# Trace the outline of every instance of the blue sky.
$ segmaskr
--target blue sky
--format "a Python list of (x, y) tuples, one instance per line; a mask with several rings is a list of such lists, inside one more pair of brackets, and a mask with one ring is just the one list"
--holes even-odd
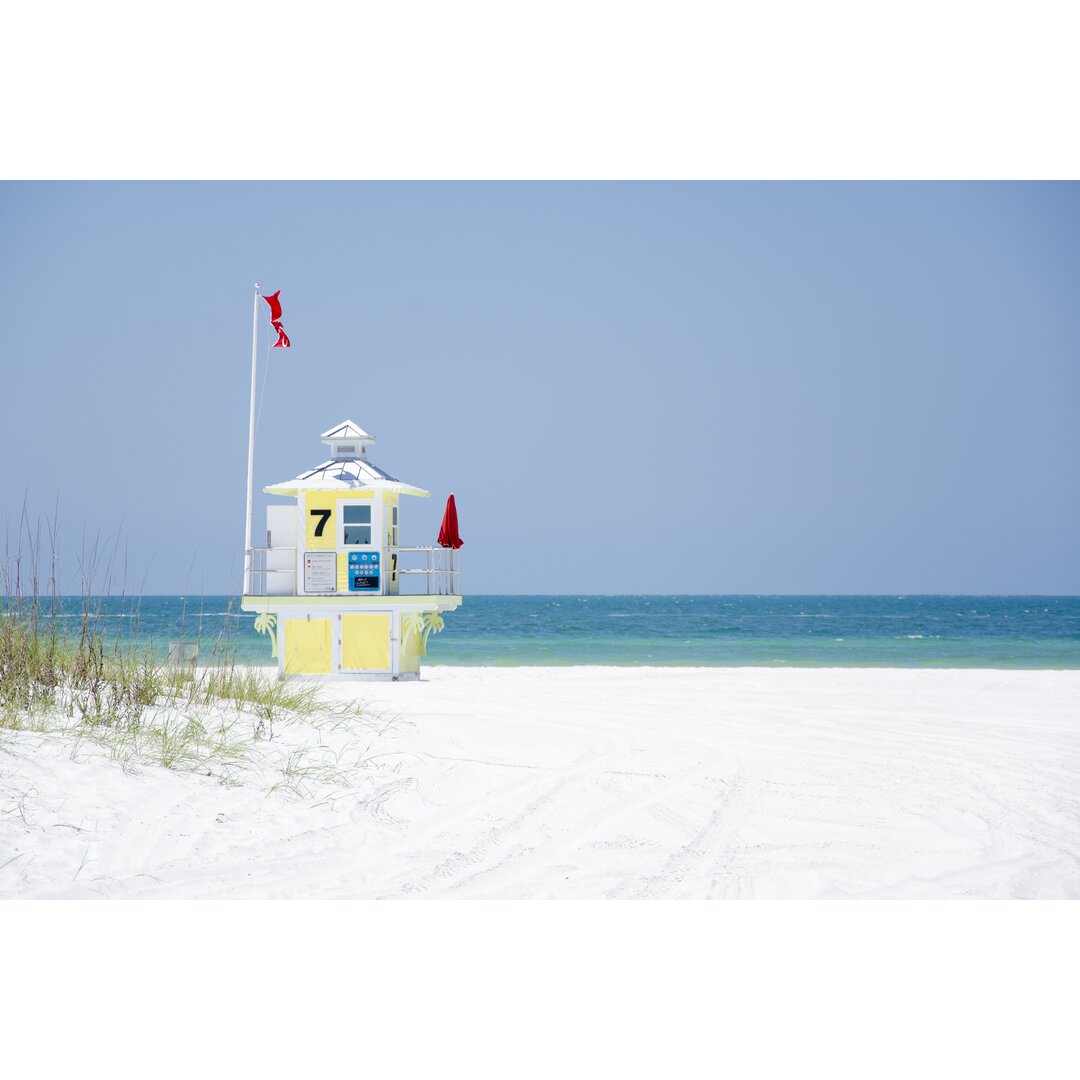
[(1076, 184), (642, 183), (258, 183), (10, 183), (0, 186), (0, 359), (5, 406), (0, 431), (0, 506), (14, 530), (25, 497), (33, 517), (59, 512), (66, 586), (76, 581), (78, 557), (93, 537), (120, 538), (128, 588), (146, 593), (233, 592), (242, 563), (252, 282), (281, 291), (292, 350), (273, 352), (260, 419), (255, 484), (284, 480), (324, 459), (319, 432), (349, 416), (379, 437), (371, 459), (434, 497), (404, 506), (404, 542), (433, 542), (446, 493), (457, 493), (469, 592), (867, 592), (1080, 593), (1080, 188)]

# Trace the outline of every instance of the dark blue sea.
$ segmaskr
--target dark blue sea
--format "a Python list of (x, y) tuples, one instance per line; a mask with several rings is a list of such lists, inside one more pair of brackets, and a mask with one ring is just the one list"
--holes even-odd
[[(1080, 668), (1080, 597), (865, 596), (466, 596), (461, 608), (445, 615), (445, 630), (429, 639), (427, 665), (618, 665)], [(163, 657), (171, 640), (199, 640), (201, 661), (228, 653), (240, 662), (270, 664), (270, 642), (253, 631), (254, 616), (242, 614), (235, 597), (160, 596), (102, 601), (107, 627), (122, 640), (146, 645)], [(65, 622), (77, 626), (80, 600), (65, 599)]]

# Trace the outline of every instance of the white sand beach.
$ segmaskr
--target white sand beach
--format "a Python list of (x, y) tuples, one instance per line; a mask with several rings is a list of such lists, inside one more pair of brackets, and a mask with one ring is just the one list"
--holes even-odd
[(306, 760), (331, 764), (292, 776), (292, 790), (268, 790), (267, 776), (253, 770), (229, 785), (212, 776), (143, 765), (126, 770), (95, 748), (63, 738), (5, 731), (0, 738), (0, 895), (7, 897), (670, 898), (1080, 898), (1080, 671), (794, 669), (430, 668), (418, 684), (330, 684), (329, 695), (362, 698), (395, 723), (374, 741), (345, 731), (285, 726), (261, 746), (282, 760), (307, 745)]

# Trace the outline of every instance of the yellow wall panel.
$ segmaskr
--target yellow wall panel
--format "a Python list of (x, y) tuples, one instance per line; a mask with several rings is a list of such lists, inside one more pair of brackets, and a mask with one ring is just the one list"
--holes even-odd
[(332, 619), (285, 619), (282, 624), (284, 628), (285, 672), (291, 674), (329, 674), (332, 670)]
[[(304, 512), (305, 538), (305, 550), (331, 550), (337, 547), (338, 518), (336, 493), (313, 491), (306, 494)], [(323, 519), (324, 511), (329, 511), (329, 516), (325, 521), (320, 536), (314, 535)]]
[[(326, 550), (338, 547), (339, 518), (338, 501), (342, 499), (359, 500), (372, 500), (373, 492), (369, 491), (363, 492), (319, 491), (306, 491), (304, 498), (305, 550)], [(331, 511), (322, 529), (321, 536), (316, 537), (315, 532), (319, 525), (324, 511)], [(313, 515), (312, 510), (321, 512)]]
[(342, 616), (342, 670), (387, 671), (390, 666), (390, 615), (386, 613), (370, 613), (366, 614), (347, 614)]

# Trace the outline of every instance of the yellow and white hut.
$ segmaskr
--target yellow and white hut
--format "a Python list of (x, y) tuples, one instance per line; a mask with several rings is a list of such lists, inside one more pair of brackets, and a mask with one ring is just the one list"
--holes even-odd
[(403, 547), (399, 541), (401, 496), (428, 497), (428, 492), (395, 479), (368, 459), (367, 450), (376, 439), (349, 419), (321, 435), (330, 452), (330, 459), (292, 480), (265, 487), (265, 493), (292, 501), (267, 507), (266, 547), (247, 551), (243, 611), (256, 613), (255, 630), (268, 635), (281, 672), (321, 677), (394, 680), (417, 678), (430, 632), (443, 628), (441, 613), (460, 606), (460, 552), (445, 547)]

